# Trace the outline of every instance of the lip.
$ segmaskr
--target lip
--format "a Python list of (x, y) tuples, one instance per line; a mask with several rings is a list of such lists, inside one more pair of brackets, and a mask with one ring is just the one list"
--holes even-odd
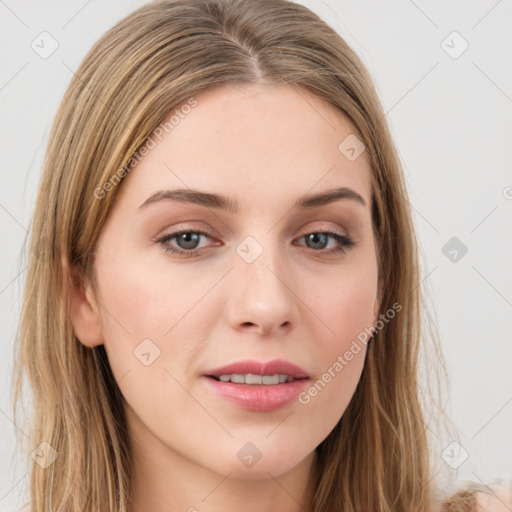
[(276, 359), (265, 363), (254, 360), (246, 360), (233, 363), (225, 366), (210, 370), (204, 373), (205, 376), (213, 376), (218, 377), (221, 375), (238, 374), (268, 375), (285, 374), (297, 379), (304, 379), (309, 377), (304, 369), (294, 364), (282, 359)]
[[(202, 377), (208, 388), (239, 408), (246, 410), (260, 412), (271, 412), (279, 409), (295, 401), (298, 395), (307, 386), (310, 379), (306, 372), (298, 366), (283, 360), (275, 360), (265, 363), (247, 360), (238, 362), (206, 372)], [(293, 381), (276, 385), (252, 385), (218, 381), (210, 377), (231, 374), (249, 374), (266, 375), (285, 374), (298, 379)]]

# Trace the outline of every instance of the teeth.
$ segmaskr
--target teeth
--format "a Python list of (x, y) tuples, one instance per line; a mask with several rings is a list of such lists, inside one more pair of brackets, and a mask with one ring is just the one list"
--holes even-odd
[(243, 383), (251, 385), (275, 385), (288, 382), (293, 382), (294, 378), (284, 374), (276, 374), (272, 376), (264, 376), (252, 374), (230, 374), (228, 375), (222, 375), (218, 377), (221, 382)]
[[(260, 385), (263, 383), (263, 379), (261, 375), (257, 375), (247, 374), (245, 377), (245, 383), (247, 384), (251, 384)], [(245, 376), (241, 376), (242, 380)]]

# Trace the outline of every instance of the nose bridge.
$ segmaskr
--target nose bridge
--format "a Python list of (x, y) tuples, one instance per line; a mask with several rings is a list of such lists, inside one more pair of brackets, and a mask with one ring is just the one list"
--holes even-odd
[[(284, 248), (270, 235), (263, 236), (259, 235), (257, 240), (255, 236), (247, 236), (235, 249), (238, 256), (235, 265), (237, 269), (237, 274), (247, 285), (251, 284), (254, 293), (257, 293), (260, 287), (274, 294), (283, 294), (282, 288), (285, 287), (283, 281), (282, 271), (284, 259)], [(264, 287), (258, 286), (258, 283), (264, 284)]]
[(248, 236), (236, 246), (235, 270), (232, 275), (233, 285), (233, 307), (231, 321), (240, 324), (256, 324), (266, 331), (277, 328), (284, 323), (291, 321), (294, 308), (294, 296), (287, 281), (289, 280), (289, 272), (285, 271), (284, 249), (272, 234), (264, 235)]

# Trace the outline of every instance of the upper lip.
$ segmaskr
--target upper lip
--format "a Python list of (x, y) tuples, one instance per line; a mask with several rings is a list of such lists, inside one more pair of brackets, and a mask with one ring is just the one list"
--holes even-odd
[(276, 374), (283, 374), (297, 379), (304, 378), (308, 378), (308, 375), (303, 368), (284, 360), (277, 359), (266, 362), (262, 362), (254, 360), (246, 360), (237, 362), (207, 371), (204, 375), (218, 377), (222, 375), (243, 374), (263, 375), (272, 376)]

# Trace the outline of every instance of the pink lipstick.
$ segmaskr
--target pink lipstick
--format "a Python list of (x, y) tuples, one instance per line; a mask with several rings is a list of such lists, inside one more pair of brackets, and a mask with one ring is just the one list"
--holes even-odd
[(271, 412), (283, 407), (294, 401), (299, 393), (305, 388), (309, 380), (309, 376), (301, 367), (284, 360), (273, 360), (266, 363), (252, 360), (245, 360), (207, 371), (203, 376), (205, 383), (217, 394), (241, 408), (246, 410), (264, 412)]

